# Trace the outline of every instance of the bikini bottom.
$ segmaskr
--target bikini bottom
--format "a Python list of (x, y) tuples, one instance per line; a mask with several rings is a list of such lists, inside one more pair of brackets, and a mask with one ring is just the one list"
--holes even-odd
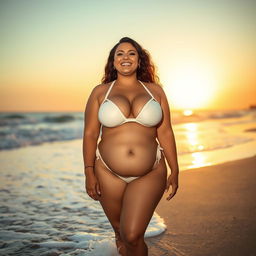
[[(142, 176), (135, 176), (127, 177), (121, 176), (117, 174), (109, 168), (107, 164), (103, 160), (98, 147), (98, 143), (97, 145), (96, 152), (96, 160), (101, 159), (102, 162), (109, 171), (127, 183), (129, 183), (134, 180), (140, 177)], [(163, 149), (158, 142), (157, 140), (157, 142), (158, 144), (156, 154), (156, 159), (154, 165), (154, 166), (159, 163), (159, 162), (161, 158), (161, 150), (163, 150)]]

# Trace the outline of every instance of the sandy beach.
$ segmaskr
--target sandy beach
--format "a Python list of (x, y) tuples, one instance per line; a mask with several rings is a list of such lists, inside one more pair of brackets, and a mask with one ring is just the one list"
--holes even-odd
[(198, 168), (180, 172), (180, 178), (179, 189), (174, 198), (169, 201), (166, 200), (167, 194), (164, 195), (156, 210), (159, 215), (164, 218), (167, 228), (165, 233), (155, 237), (146, 239), (149, 247), (149, 256), (156, 256), (164, 255), (173, 256), (251, 256), (256, 255), (256, 202), (255, 198), (256, 190), (256, 156), (249, 158), (228, 162), (222, 164)]

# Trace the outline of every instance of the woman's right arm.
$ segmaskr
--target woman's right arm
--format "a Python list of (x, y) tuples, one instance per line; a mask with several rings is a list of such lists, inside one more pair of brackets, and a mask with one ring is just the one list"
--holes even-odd
[(83, 150), (84, 168), (84, 172), (86, 179), (86, 190), (89, 196), (93, 198), (94, 200), (98, 200), (98, 196), (100, 195), (100, 190), (98, 181), (94, 174), (94, 167), (96, 147), (100, 129), (100, 124), (97, 115), (98, 115), (99, 103), (98, 98), (99, 90), (97, 85), (92, 91), (90, 95), (86, 104), (84, 115), (84, 122), (83, 145)]

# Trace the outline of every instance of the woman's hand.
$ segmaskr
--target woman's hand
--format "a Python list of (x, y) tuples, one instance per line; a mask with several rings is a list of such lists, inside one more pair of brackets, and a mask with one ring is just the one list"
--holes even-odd
[(178, 173), (173, 173), (168, 177), (167, 181), (166, 190), (167, 193), (171, 184), (172, 187), (172, 191), (166, 199), (169, 201), (176, 193), (178, 188)]
[(85, 182), (85, 186), (87, 194), (93, 199), (95, 200), (99, 200), (99, 196), (101, 195), (99, 183), (96, 177), (93, 173), (89, 173), (91, 174), (86, 175)]

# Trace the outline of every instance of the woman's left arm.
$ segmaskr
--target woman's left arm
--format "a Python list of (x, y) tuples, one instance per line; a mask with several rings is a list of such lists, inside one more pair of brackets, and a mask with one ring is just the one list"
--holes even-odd
[(171, 120), (169, 104), (167, 98), (163, 89), (159, 85), (158, 90), (159, 91), (161, 98), (161, 106), (163, 110), (163, 119), (160, 125), (158, 126), (157, 131), (157, 137), (159, 141), (161, 146), (164, 150), (164, 154), (168, 164), (171, 170), (171, 173), (167, 180), (166, 191), (167, 193), (171, 184), (172, 187), (172, 191), (167, 198), (167, 200), (169, 200), (176, 194), (178, 187), (179, 166), (178, 165), (177, 152), (175, 139), (171, 123)]

